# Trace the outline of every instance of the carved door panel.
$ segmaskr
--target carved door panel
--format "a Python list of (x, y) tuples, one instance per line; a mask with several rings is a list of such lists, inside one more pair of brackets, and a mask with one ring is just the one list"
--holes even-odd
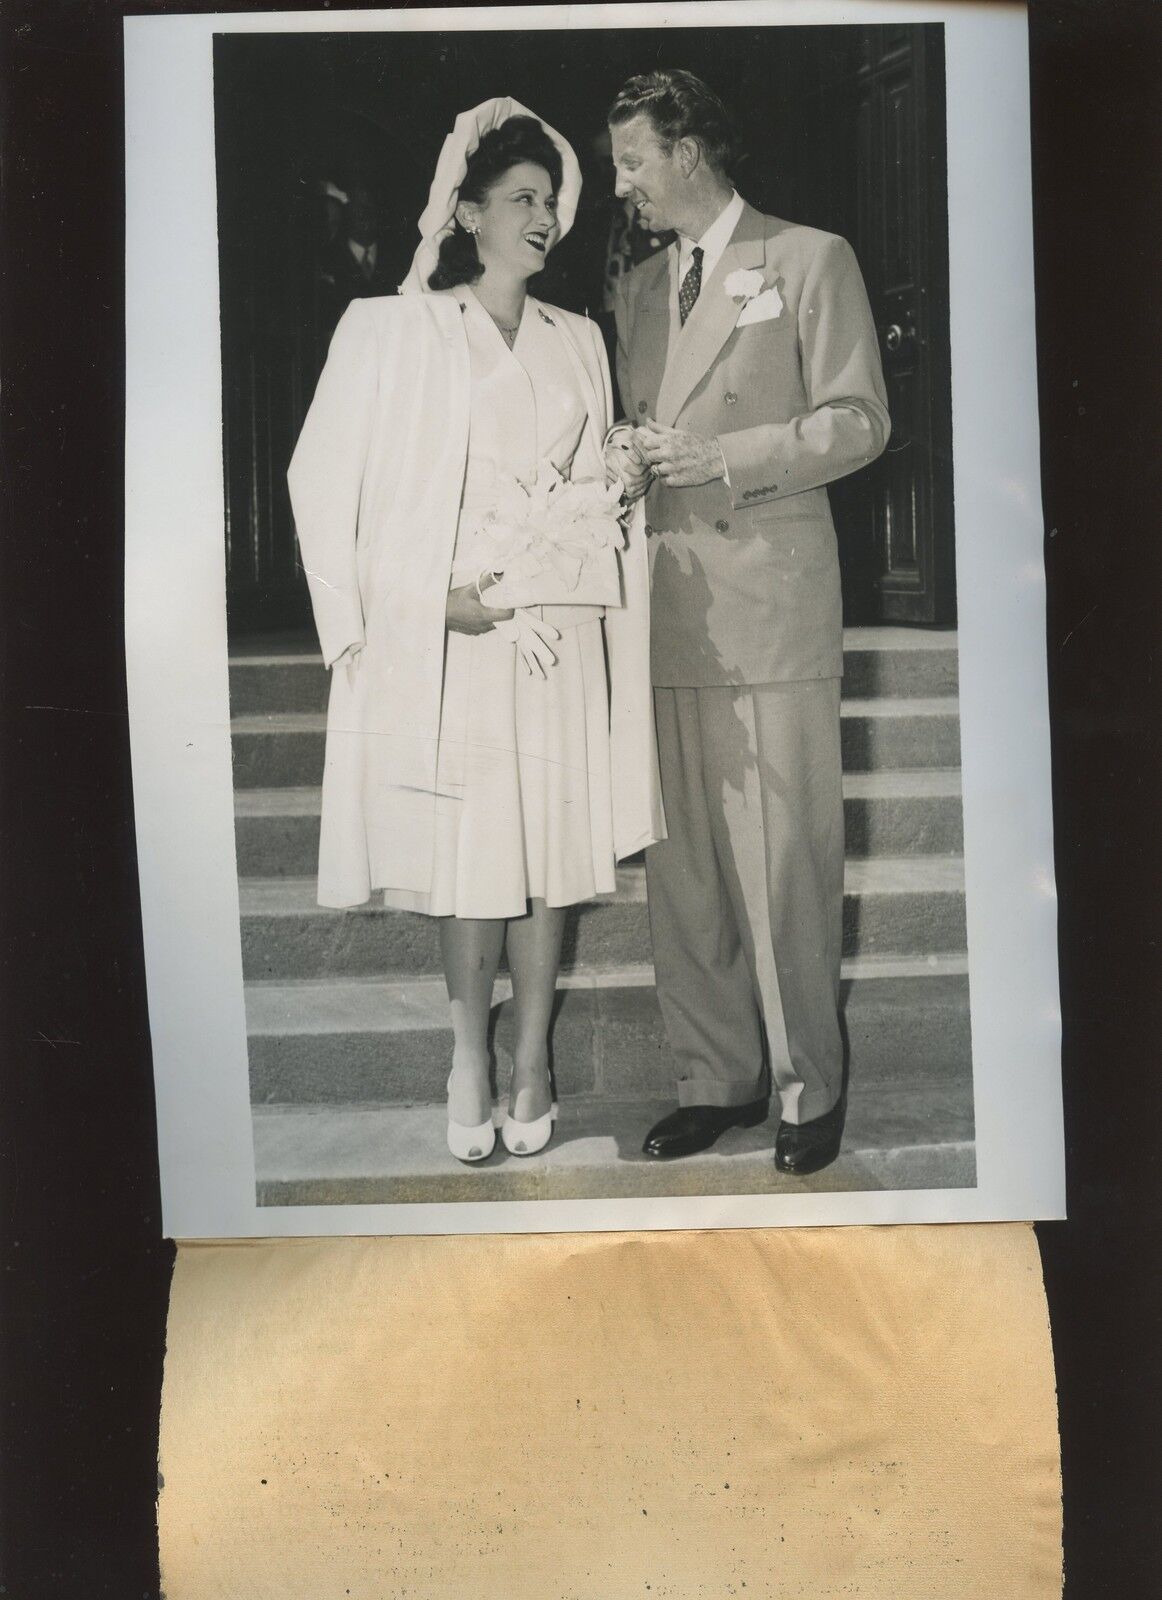
[(864, 271), (879, 331), (893, 430), (887, 453), (847, 491), (838, 486), (836, 502), (847, 511), (853, 497), (865, 498), (864, 526), (870, 526), (871, 546), (860, 580), (849, 583), (848, 608), (850, 621), (948, 623), (955, 620), (955, 605), (947, 284), (947, 223), (942, 31), (931, 27), (884, 27), (864, 32), (854, 81), (857, 185), (855, 244)]

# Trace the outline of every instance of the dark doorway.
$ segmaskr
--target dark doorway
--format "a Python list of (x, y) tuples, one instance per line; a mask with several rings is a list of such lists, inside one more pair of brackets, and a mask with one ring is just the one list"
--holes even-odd
[(848, 623), (951, 623), (955, 617), (947, 271), (947, 210), (942, 27), (922, 26), (316, 35), (230, 35), (214, 41), (221, 272), (228, 609), (232, 639), (310, 626), (310, 608), (297, 554), (284, 473), (338, 314), (352, 294), (391, 292), (407, 270), (438, 149), (457, 112), (495, 94), (510, 94), (553, 122), (574, 144), (588, 173), (581, 216), (537, 287), (539, 295), (600, 316), (611, 189), (599, 147), (605, 108), (625, 76), (660, 65), (688, 65), (721, 91), (737, 112), (747, 155), (737, 174), (738, 188), (759, 209), (844, 234), (857, 249), (880, 328), (894, 428), (890, 451), (869, 469), (833, 487)]

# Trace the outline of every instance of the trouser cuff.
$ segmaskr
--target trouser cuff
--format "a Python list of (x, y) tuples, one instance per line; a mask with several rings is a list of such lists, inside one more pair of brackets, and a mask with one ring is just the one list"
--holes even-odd
[(765, 1091), (760, 1081), (752, 1079), (727, 1081), (705, 1078), (687, 1078), (678, 1081), (678, 1106), (713, 1106), (723, 1108), (748, 1105), (765, 1096)]
[[(838, 1104), (840, 1096), (838, 1091), (832, 1093), (822, 1088), (806, 1095), (799, 1093), (789, 1096), (780, 1104), (780, 1118), (791, 1126), (800, 1126), (827, 1114)], [(777, 1104), (781, 1097), (776, 1093), (775, 1097)]]

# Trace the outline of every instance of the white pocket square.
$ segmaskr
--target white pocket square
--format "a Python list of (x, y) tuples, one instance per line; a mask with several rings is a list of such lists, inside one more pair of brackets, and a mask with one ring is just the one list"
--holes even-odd
[(746, 303), (739, 316), (736, 326), (741, 327), (751, 323), (778, 318), (784, 309), (784, 303), (776, 287), (770, 287), (757, 295)]

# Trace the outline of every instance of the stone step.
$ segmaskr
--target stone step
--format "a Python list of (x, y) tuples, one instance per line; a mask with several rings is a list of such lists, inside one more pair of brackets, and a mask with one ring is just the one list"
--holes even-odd
[[(958, 700), (954, 697), (894, 697), (845, 701), (840, 718), (844, 771), (909, 768), (956, 768), (960, 763)], [(326, 718), (322, 712), (282, 712), (237, 716), (232, 723), (235, 789), (314, 786), (321, 781)]]
[(320, 826), (321, 791), (318, 787), (304, 786), (278, 789), (247, 789), (237, 791), (235, 797), (235, 836), (237, 869), (240, 877), (298, 877), (310, 875), (317, 867)]
[[(387, 910), (375, 903), (343, 912), (317, 907), (313, 878), (242, 879), (240, 893), (243, 970), (247, 980), (432, 973), (442, 971), (435, 921), (422, 915)], [(962, 952), (966, 947), (963, 859), (958, 856), (849, 858), (845, 867), (844, 954), (915, 956)], [(572, 909), (567, 920), (562, 961), (565, 970), (608, 967), (647, 961), (651, 956), (643, 867), (619, 868), (617, 894)]]
[(972, 1187), (976, 1182), (971, 1082), (860, 1086), (852, 1080), (843, 1149), (834, 1164), (805, 1179), (778, 1174), (771, 1159), (776, 1123), (727, 1131), (710, 1151), (676, 1162), (656, 1162), (641, 1156), (641, 1142), (651, 1124), (673, 1107), (672, 1097), (616, 1102), (583, 1096), (561, 1104), (552, 1143), (536, 1157), (510, 1157), (498, 1141), (495, 1153), (477, 1166), (461, 1167), (446, 1150), (444, 1105), (405, 1107), (260, 1107), (253, 1112), (258, 1205), (317, 1205), (748, 1194), (781, 1194)]
[[(844, 784), (847, 849), (851, 855), (892, 854), (953, 854), (962, 851), (963, 835), (959, 770), (918, 768), (884, 772), (845, 774)], [(306, 786), (281, 789), (243, 789), (236, 795), (235, 818), (238, 872), (242, 877), (294, 877), (310, 875), (317, 869), (321, 790)]]
[(955, 855), (963, 852), (963, 818), (960, 768), (919, 767), (862, 772), (845, 772), (843, 781), (847, 856)]
[[(954, 631), (887, 627), (844, 630), (845, 698), (861, 698), (908, 695), (931, 697), (955, 695), (958, 683), (957, 635)], [(282, 712), (324, 712), (329, 681), (313, 640), (305, 635), (252, 641), (249, 648), (232, 648), (230, 663), (230, 697), (234, 715), (263, 715)]]
[(234, 716), (250, 716), (284, 712), (325, 713), (329, 685), (329, 675), (316, 648), (302, 652), (272, 651), (268, 654), (241, 656), (231, 653), (229, 664), (230, 705)]
[[(344, 981), (250, 984), (246, 991), (251, 1091), (253, 1103), (439, 1102), (443, 1099), (453, 1043), (443, 978), (418, 978), (405, 982)], [(962, 958), (928, 963), (879, 960), (849, 965), (840, 998), (849, 1044), (853, 1082), (954, 1083), (972, 1077), (967, 976)], [(561, 983), (552, 1031), (553, 1062), (558, 1096), (597, 1095), (618, 1099), (672, 1094), (674, 1075), (650, 966), (582, 974)], [(507, 1084), (514, 1036), (511, 986), (501, 979), (496, 988), (492, 1036), (499, 1085)]]
[(955, 696), (926, 697), (902, 696), (845, 700), (841, 707), (842, 766), (846, 773), (910, 769), (947, 769), (960, 767), (959, 701)]
[[(242, 880), (240, 884), (241, 933), (244, 977), (254, 979), (437, 973), (442, 971), (437, 925), (430, 917), (387, 909), (376, 903), (346, 911), (327, 910), (316, 906), (314, 878)], [(643, 868), (619, 868), (617, 893), (571, 909), (567, 920), (561, 964), (567, 971), (581, 966), (608, 967), (651, 958)]]
[(955, 630), (896, 627), (853, 627), (844, 630), (844, 673), (843, 694), (845, 699), (915, 696), (927, 698), (954, 696), (958, 693), (958, 636)]

